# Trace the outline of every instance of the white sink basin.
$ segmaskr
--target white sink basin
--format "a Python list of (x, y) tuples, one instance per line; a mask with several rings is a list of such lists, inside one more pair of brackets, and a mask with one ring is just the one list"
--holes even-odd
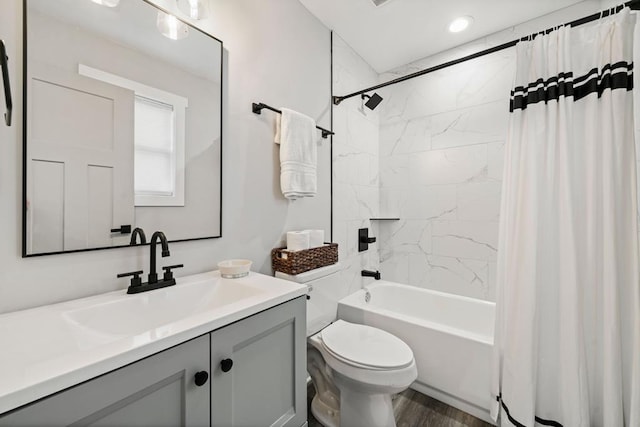
[(124, 295), (120, 298), (64, 312), (63, 316), (75, 327), (93, 330), (100, 333), (121, 336), (129, 336), (153, 330), (196, 314), (222, 307), (265, 293), (265, 289), (250, 285), (237, 280), (221, 279), (215, 281), (209, 280), (168, 287), (133, 295)]

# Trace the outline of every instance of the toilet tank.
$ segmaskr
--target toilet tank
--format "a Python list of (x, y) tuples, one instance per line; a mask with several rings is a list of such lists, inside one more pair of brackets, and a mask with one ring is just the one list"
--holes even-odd
[(295, 275), (291, 275), (280, 272), (275, 272), (275, 277), (307, 285), (308, 289), (307, 310), (307, 336), (313, 335), (337, 319), (337, 312), (338, 300), (346, 295), (346, 287), (341, 282), (341, 269), (339, 263)]

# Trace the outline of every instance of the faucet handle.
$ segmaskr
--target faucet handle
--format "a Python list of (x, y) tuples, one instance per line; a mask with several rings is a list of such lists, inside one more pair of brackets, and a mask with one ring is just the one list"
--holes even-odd
[(140, 286), (142, 283), (140, 276), (144, 272), (141, 270), (137, 271), (124, 273), (117, 274), (117, 278), (121, 278), (131, 276), (133, 276), (130, 281), (130, 288)]
[(182, 268), (185, 266), (182, 264), (174, 264), (176, 265), (165, 266), (161, 268), (164, 270), (163, 280), (166, 281), (173, 279), (173, 274), (172, 269)]

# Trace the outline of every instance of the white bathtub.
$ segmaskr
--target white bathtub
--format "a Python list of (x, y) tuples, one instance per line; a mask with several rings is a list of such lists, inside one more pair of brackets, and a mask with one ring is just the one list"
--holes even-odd
[[(341, 300), (338, 305), (338, 317), (348, 321), (374, 326), (394, 334), (406, 342), (413, 350), (418, 370), (418, 377), (412, 388), (491, 423), (488, 411), (491, 399), (490, 383), (491, 356), (493, 341), (495, 303), (384, 281), (379, 281)], [(368, 290), (371, 299), (367, 303), (365, 297)]]

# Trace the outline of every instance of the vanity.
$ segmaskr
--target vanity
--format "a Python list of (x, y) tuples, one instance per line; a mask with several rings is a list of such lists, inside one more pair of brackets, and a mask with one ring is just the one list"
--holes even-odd
[(301, 426), (306, 424), (306, 389), (305, 286), (256, 273), (240, 279), (224, 279), (215, 271), (181, 278), (175, 286), (128, 296), (124, 290), (43, 307), (0, 315), (0, 341), (3, 349), (0, 353), (0, 426), (104, 426), (108, 425), (133, 426)]

